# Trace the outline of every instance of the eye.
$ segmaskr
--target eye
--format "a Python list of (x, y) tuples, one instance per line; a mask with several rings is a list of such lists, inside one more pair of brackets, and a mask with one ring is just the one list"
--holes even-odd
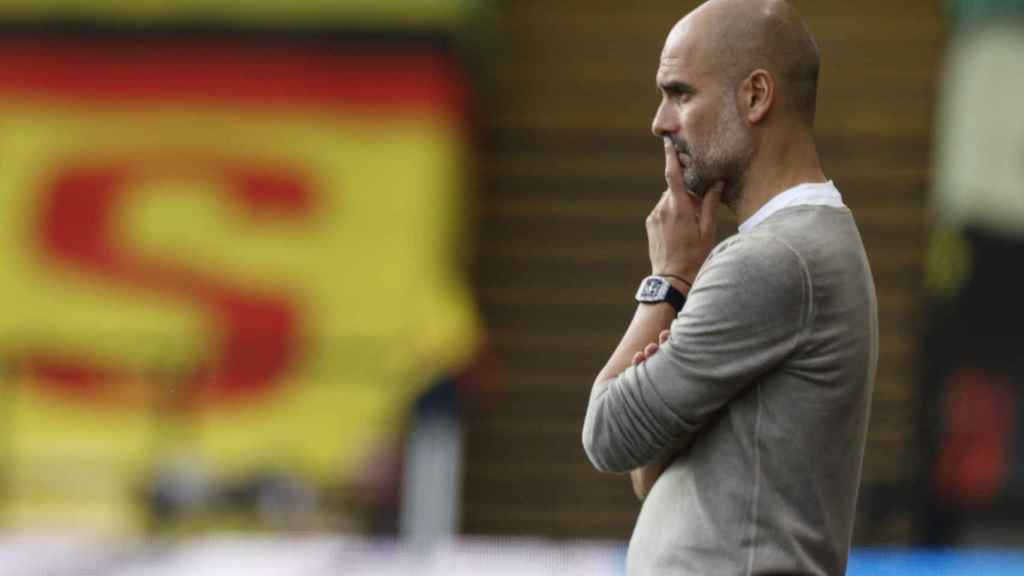
[(660, 87), (664, 97), (674, 102), (686, 102), (690, 100), (693, 94), (693, 90), (686, 84), (672, 82), (674, 83), (668, 83)]
[(691, 96), (689, 92), (677, 89), (670, 89), (666, 94), (669, 99), (674, 102), (681, 103), (685, 103), (690, 100)]

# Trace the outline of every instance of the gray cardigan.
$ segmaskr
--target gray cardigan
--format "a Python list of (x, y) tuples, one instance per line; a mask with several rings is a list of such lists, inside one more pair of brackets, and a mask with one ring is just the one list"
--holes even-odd
[(752, 229), (719, 243), (702, 267), (681, 313), (672, 325), (670, 340), (647, 361), (593, 387), (583, 430), (584, 447), (595, 467), (608, 472), (627, 472), (675, 452), (680, 453), (660, 477), (643, 504), (628, 550), (627, 570), (630, 575), (844, 575), (851, 538), (878, 348), (877, 306), (873, 281), (860, 235), (846, 207), (798, 206), (781, 209)]

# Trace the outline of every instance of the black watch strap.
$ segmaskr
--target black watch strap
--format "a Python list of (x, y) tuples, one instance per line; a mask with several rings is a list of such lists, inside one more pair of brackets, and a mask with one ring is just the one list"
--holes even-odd
[(666, 302), (673, 306), (677, 314), (683, 309), (686, 301), (686, 296), (669, 284), (669, 288), (666, 295)]

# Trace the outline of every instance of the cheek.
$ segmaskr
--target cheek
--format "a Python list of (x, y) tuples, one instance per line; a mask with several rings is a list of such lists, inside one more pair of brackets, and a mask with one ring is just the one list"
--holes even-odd
[(698, 146), (706, 142), (714, 127), (713, 123), (708, 121), (715, 116), (708, 115), (708, 111), (703, 108), (689, 108), (680, 116), (680, 123), (683, 133)]

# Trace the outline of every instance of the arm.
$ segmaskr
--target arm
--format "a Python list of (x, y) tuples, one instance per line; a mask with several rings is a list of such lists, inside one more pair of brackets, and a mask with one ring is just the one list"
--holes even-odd
[(604, 471), (624, 472), (659, 462), (692, 441), (703, 425), (765, 373), (777, 367), (800, 345), (813, 316), (810, 280), (802, 260), (787, 245), (772, 237), (749, 234), (735, 237), (723, 243), (709, 259), (689, 295), (685, 309), (672, 325), (669, 340), (646, 360), (594, 385), (584, 425), (584, 439), (588, 454), (595, 466)]
[[(674, 287), (685, 295), (714, 245), (717, 234), (717, 213), (723, 185), (718, 184), (702, 199), (686, 191), (677, 154), (667, 137), (664, 143), (666, 179), (668, 187), (646, 221), (650, 257), (653, 273), (667, 276)], [(676, 315), (669, 304), (640, 304), (624, 336), (608, 361), (596, 378), (595, 385), (620, 374), (628, 367), (634, 354), (657, 340), (659, 334), (670, 326)]]
[[(632, 320), (623, 337), (605, 366), (597, 376), (596, 382), (601, 382), (617, 376), (634, 362), (630, 361), (637, 355), (637, 351), (642, 351), (651, 343), (658, 341), (659, 334), (669, 329), (672, 322), (676, 317), (674, 309), (667, 303), (639, 304), (636, 310)], [(670, 278), (669, 280), (675, 288), (685, 295), (689, 289), (683, 282)]]
[[(630, 476), (634, 493), (639, 500), (644, 500), (656, 481), (672, 461), (680, 456), (680, 452), (675, 452), (666, 457), (659, 459), (655, 462), (631, 471)], [(634, 355), (632, 362), (635, 367), (655, 354), (660, 346), (666, 343), (670, 335), (670, 330), (664, 330), (659, 335), (658, 342), (649, 344), (641, 351)]]
[[(646, 221), (652, 271), (656, 274), (671, 275), (670, 280), (675, 288), (685, 294), (714, 244), (717, 236), (716, 219), (722, 188), (721, 184), (716, 185), (702, 200), (685, 190), (678, 157), (670, 142), (666, 139), (664, 147), (668, 188)], [(638, 350), (643, 350), (671, 325), (676, 315), (670, 304), (640, 304), (622, 339), (595, 381), (591, 398), (591, 404), (595, 394), (601, 393), (607, 381), (621, 374), (630, 364), (630, 360)], [(646, 492), (643, 486), (653, 483), (664, 467), (663, 462), (653, 468), (637, 471), (633, 486), (639, 495)], [(587, 426), (584, 430), (584, 443), (589, 453)], [(689, 279), (684, 283), (681, 278)]]
[[(639, 305), (632, 321), (623, 338), (605, 367), (598, 376), (597, 383), (619, 374), (631, 361), (635, 365), (651, 356), (656, 350), (651, 348), (656, 339), (663, 343), (667, 338), (667, 330), (676, 316), (674, 309), (667, 303)], [(668, 455), (651, 464), (631, 471), (630, 475), (634, 493), (642, 501), (674, 455)], [(675, 288), (686, 294), (689, 288), (681, 281), (669, 279)], [(637, 349), (642, 351), (634, 353)]]

